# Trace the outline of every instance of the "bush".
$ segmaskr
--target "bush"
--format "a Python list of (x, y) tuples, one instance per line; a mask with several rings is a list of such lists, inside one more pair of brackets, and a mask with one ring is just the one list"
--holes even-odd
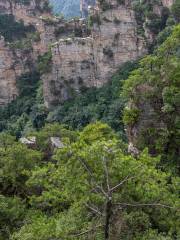
[(47, 73), (51, 71), (52, 63), (51, 65), (52, 57), (52, 53), (50, 49), (48, 52), (47, 52), (43, 55), (38, 57), (38, 69), (41, 74)]
[(77, 128), (80, 129), (85, 126), (89, 123), (98, 120), (100, 120), (107, 123), (122, 135), (124, 135), (124, 127), (122, 121), (122, 112), (124, 107), (125, 101), (124, 97), (120, 97), (121, 88), (124, 81), (129, 75), (129, 74), (137, 65), (136, 63), (128, 62), (123, 65), (117, 73), (113, 76), (111, 81), (100, 88), (95, 88), (85, 89), (81, 94), (76, 96), (72, 99), (64, 102), (63, 106), (57, 106), (54, 111), (50, 112), (47, 120), (50, 122), (60, 122), (72, 127), (75, 129)]
[(136, 109), (132, 109), (126, 108), (124, 109), (123, 120), (124, 124), (133, 125), (136, 121), (138, 118), (140, 110)]
[(34, 91), (37, 89), (39, 80), (40, 80), (40, 76), (39, 72), (35, 71), (32, 72), (28, 73), (27, 73), (20, 76), (17, 80), (17, 87), (19, 91), (20, 96), (28, 96), (35, 95), (36, 92)]
[(172, 7), (172, 13), (175, 19), (179, 24), (180, 21), (180, 1), (178, 0), (176, 0)]
[(14, 16), (10, 14), (11, 15), (4, 14), (0, 14), (0, 34), (4, 36), (5, 40), (11, 42), (15, 40), (18, 40), (26, 37), (27, 33), (31, 33), (36, 31), (34, 26), (33, 25), (25, 26), (22, 20), (18, 22), (16, 21), (15, 20)]

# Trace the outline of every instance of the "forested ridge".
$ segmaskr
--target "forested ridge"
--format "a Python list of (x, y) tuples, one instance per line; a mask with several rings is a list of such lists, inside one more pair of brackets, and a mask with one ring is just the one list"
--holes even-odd
[[(0, 240), (84, 240), (180, 240), (179, 192), (180, 180), (179, 174), (180, 104), (180, 17), (179, 13), (180, 1), (176, 0), (171, 13), (163, 29), (159, 28), (156, 40), (149, 49), (149, 54), (136, 62), (128, 62), (121, 66), (108, 83), (99, 88), (84, 88), (71, 99), (52, 109), (47, 109), (44, 104), (41, 77), (41, 73), (51, 58), (51, 52), (38, 59), (38, 66), (31, 72), (22, 75), (17, 81), (19, 96), (6, 106), (0, 108)], [(5, 35), (10, 42), (24, 38), (29, 33), (33, 34), (34, 29), (25, 27), (22, 23), (16, 23), (12, 17), (0, 16), (0, 33)], [(8, 27), (7, 22), (17, 31), (13, 32)], [(10, 30), (4, 32), (5, 27)], [(21, 34), (16, 36), (17, 32)]]

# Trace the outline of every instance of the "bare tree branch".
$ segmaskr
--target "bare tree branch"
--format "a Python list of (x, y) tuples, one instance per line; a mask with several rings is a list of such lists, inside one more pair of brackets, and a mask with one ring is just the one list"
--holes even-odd
[(100, 187), (107, 199), (109, 197), (108, 192), (105, 192), (103, 188), (102, 184), (102, 182)]
[[(141, 170), (138, 175), (134, 176), (129, 176), (131, 175), (126, 176), (120, 183), (110, 189), (110, 192), (112, 192), (116, 190), (117, 189), (126, 182), (139, 176), (144, 169), (141, 169)], [(134, 170), (143, 166), (141, 163), (140, 165), (136, 166), (133, 170)]]
[(95, 227), (83, 232), (82, 232), (71, 236), (74, 237), (78, 237), (89, 233), (95, 231), (93, 230), (101, 227), (104, 225), (100, 224), (102, 225), (95, 226)]
[(91, 206), (87, 204), (85, 204), (85, 206), (94, 212), (101, 216), (103, 216), (103, 213), (97, 208), (93, 206)]
[(93, 174), (91, 169), (88, 165), (83, 159), (79, 158), (78, 158), (80, 162), (82, 165), (92, 178), (93, 178)]
[(132, 177), (126, 176), (124, 180), (123, 180), (118, 184), (112, 188), (111, 187), (110, 192), (113, 192), (114, 191), (126, 182), (130, 180), (135, 178), (135, 176), (130, 176)]
[(106, 161), (105, 157), (103, 157), (103, 162), (106, 179), (106, 182), (108, 191), (110, 191), (109, 178), (109, 174), (107, 164), (107, 159)]
[(102, 186), (99, 186), (94, 178), (93, 173), (91, 169), (88, 165), (83, 159), (79, 158), (78, 158), (80, 162), (84, 168), (88, 173), (90, 175), (91, 179), (94, 183), (96, 187), (96, 188), (100, 189), (103, 194), (107, 199), (108, 196), (106, 192), (105, 192)]
[(133, 204), (129, 203), (116, 203), (112, 205), (128, 206), (137, 207), (149, 206), (162, 207), (173, 209), (174, 207), (159, 203), (146, 203), (148, 204), (144, 203), (131, 203)]

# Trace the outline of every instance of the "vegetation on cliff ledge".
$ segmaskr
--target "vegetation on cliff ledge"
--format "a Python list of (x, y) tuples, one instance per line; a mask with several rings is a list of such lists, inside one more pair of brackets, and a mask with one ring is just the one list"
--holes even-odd
[[(117, 73), (112, 82), (100, 89), (87, 90), (73, 101), (49, 114), (48, 120), (64, 123), (70, 126), (66, 127), (58, 123), (46, 124), (43, 128), (34, 126), (30, 131), (24, 131), (27, 137), (36, 137), (33, 145), (26, 146), (7, 133), (0, 133), (0, 207), (0, 239), (22, 240), (77, 239), (89, 239), (156, 240), (175, 240), (180, 238), (179, 213), (179, 198), (178, 194), (179, 182), (177, 160), (179, 105), (179, 49), (180, 27), (176, 26), (173, 33), (153, 55), (144, 58), (139, 65), (128, 63)], [(128, 127), (134, 127), (139, 123), (142, 128), (138, 133), (140, 140), (137, 145), (141, 151), (134, 156), (130, 155), (126, 144), (117, 133), (123, 131), (122, 116), (123, 105), (129, 101), (129, 108), (125, 112), (124, 120)], [(33, 93), (38, 87), (38, 74), (36, 73), (29, 87), (20, 86), (22, 100)], [(154, 114), (146, 122), (153, 123), (154, 130), (150, 126), (143, 128), (142, 116), (147, 110)], [(52, 138), (59, 139), (61, 148), (57, 148), (52, 145)], [(96, 118), (107, 122), (114, 127), (115, 131), (104, 123), (96, 122)], [(17, 125), (22, 127), (20, 135), (29, 120)], [(144, 147), (149, 147), (150, 151), (155, 156), (150, 156), (148, 152)], [(30, 115), (26, 114), (27, 117), (32, 116), (32, 106), (29, 105)], [(162, 129), (157, 125), (161, 120), (164, 124)], [(123, 87), (124, 94), (118, 98)], [(72, 126), (81, 130), (70, 130)], [(129, 77), (130, 70), (136, 68)], [(153, 111), (149, 109), (148, 104), (152, 107)], [(41, 122), (45, 123), (46, 116)], [(18, 103), (20, 99), (11, 104)], [(30, 86), (34, 86), (33, 92)], [(41, 95), (35, 94), (36, 98)], [(33, 76), (23, 76), (28, 78)]]
[[(163, 158), (166, 162), (167, 165), (176, 165), (177, 169), (179, 168), (179, 150), (180, 106), (180, 56), (179, 52), (180, 48), (180, 24), (174, 30), (172, 34), (161, 46), (154, 54), (146, 57), (140, 62), (140, 67), (131, 74), (129, 78), (125, 82), (123, 91), (129, 102), (124, 117), (125, 122), (131, 131), (137, 129), (138, 133), (136, 137), (136, 143), (139, 148), (143, 149), (144, 147), (148, 147), (153, 154), (163, 154)], [(134, 111), (139, 110), (135, 118), (134, 117)]]
[[(31, 71), (21, 75), (17, 80), (19, 95), (15, 100), (0, 110), (0, 240), (109, 240), (180, 240), (179, 203), (179, 177), (180, 83), (180, 49), (179, 0), (176, 0), (172, 8), (172, 13), (168, 13), (168, 21), (166, 14), (157, 18), (151, 15), (153, 3), (158, 1), (140, 1), (136, 6), (140, 12), (139, 18), (150, 17), (149, 26), (156, 33), (164, 29), (158, 36), (154, 52), (137, 62), (126, 62), (112, 78), (109, 83), (100, 88), (81, 89), (81, 93), (74, 95), (72, 99), (67, 101), (62, 105), (48, 111), (44, 105), (41, 76), (49, 71), (51, 64), (52, 52), (48, 52), (38, 58), (38, 66), (32, 67)], [(12, 16), (0, 15), (0, 32), (15, 48), (21, 40), (34, 33), (34, 29), (26, 26), (21, 22), (16, 22)], [(15, 0), (24, 4), (30, 2), (25, 0)], [(119, 0), (120, 5), (125, 2)], [(107, 1), (100, 1), (102, 5)], [(177, 26), (173, 27), (176, 22)]]

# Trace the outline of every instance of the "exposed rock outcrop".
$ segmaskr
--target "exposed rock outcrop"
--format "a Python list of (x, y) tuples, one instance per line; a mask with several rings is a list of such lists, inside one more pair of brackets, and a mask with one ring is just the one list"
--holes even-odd
[(1, 35), (0, 37), (0, 106), (10, 102), (11, 101), (17, 96), (16, 81), (16, 76), (19, 75), (23, 72), (23, 68), (20, 64), (16, 64), (16, 60), (12, 52), (8, 46), (6, 46), (4, 39)]
[(109, 80), (112, 75), (118, 68), (123, 63), (130, 60), (134, 60), (143, 55), (146, 51), (144, 39), (137, 35), (137, 26), (134, 14), (134, 12), (130, 6), (120, 5), (115, 1), (113, 1), (114, 6), (106, 11), (103, 11), (99, 8), (92, 9), (92, 18), (93, 24), (91, 36), (86, 38), (72, 38), (62, 39), (52, 45), (52, 71), (48, 74), (44, 76), (44, 92), (45, 102), (47, 107), (61, 102), (71, 97), (74, 91), (79, 92), (83, 86), (84, 87), (96, 86), (97, 87), (101, 86)]
[[(22, 39), (21, 47), (17, 46), (15, 41), (11, 43), (5, 41), (4, 37), (0, 36), (0, 105), (4, 105), (10, 102), (15, 99), (18, 94), (18, 90), (16, 84), (17, 79), (23, 74), (32, 69), (36, 61), (38, 55), (41, 54), (47, 50), (47, 48), (43, 41), (37, 41), (33, 42), (32, 40)], [(22, 21), (25, 26), (31, 25), (35, 28), (40, 37), (42, 35), (41, 40), (44, 36), (44, 23), (40, 17), (41, 15), (45, 17), (49, 16), (49, 12), (43, 10), (44, 5), (46, 1), (35, 1), (37, 0), (30, 1), (30, 3), (25, 5), (17, 1), (11, 0), (0, 0), (0, 14), (4, 15), (12, 15), (15, 21)], [(23, 47), (24, 43), (28, 43), (28, 47)], [(21, 44), (19, 41), (17, 45)]]
[(30, 3), (24, 4), (23, 5), (22, 1), (8, 0), (0, 0), (0, 14), (12, 14), (15, 18), (17, 21), (22, 20), (23, 20), (24, 24), (27, 25), (31, 24), (33, 25), (39, 30), (40, 24), (41, 26), (40, 21), (38, 17), (42, 15), (42, 14), (45, 15), (49, 16), (49, 12), (48, 8), (46, 8), (48, 1), (44, 0), (37, 1), (39, 0), (32, 0), (28, 2)]
[(170, 8), (173, 4), (175, 1), (176, 0), (162, 0), (163, 7), (164, 6)]
[(169, 155), (178, 163), (179, 149), (179, 117), (180, 113), (179, 94), (179, 71), (179, 59), (178, 50), (180, 46), (180, 27), (179, 25), (174, 28), (172, 33), (169, 37), (154, 54), (144, 58), (141, 62), (139, 69), (133, 72), (131, 76), (127, 80), (124, 86), (124, 91), (129, 101), (124, 111), (124, 121), (126, 125), (126, 129), (128, 140), (135, 147), (137, 147), (141, 150), (148, 147), (150, 153), (153, 155), (161, 154), (166, 157)]
[[(89, 20), (90, 29), (85, 20), (73, 20), (67, 22), (59, 18), (53, 17), (49, 11), (47, 1), (31, 0), (29, 4), (23, 4), (17, 1), (11, 0), (0, 0), (0, 14), (12, 14), (17, 22), (23, 19), (24, 25), (33, 25), (40, 38), (38, 41), (31, 41), (31, 47), (26, 51), (9, 47), (8, 43), (1, 38), (0, 73), (0, 104), (3, 105), (11, 101), (18, 95), (18, 91), (16, 87), (16, 80), (21, 74), (31, 70), (31, 68), (36, 64), (38, 56), (43, 54), (48, 51), (51, 45), (52, 56), (51, 71), (42, 76), (44, 91), (44, 97), (47, 108), (63, 102), (65, 100), (72, 97), (75, 92), (79, 92), (82, 88), (94, 86), (97, 87), (101, 86), (109, 80), (112, 75), (119, 67), (123, 63), (130, 60), (135, 60), (146, 53), (146, 47), (144, 38), (138, 34), (135, 13), (131, 5), (131, 1), (127, 0), (121, 2), (116, 0), (108, 1), (97, 1), (96, 6), (89, 9), (90, 13), (90, 22)], [(173, 0), (165, 0), (161, 3), (169, 7), (173, 2)], [(87, 5), (94, 4), (94, 1), (87, 1), (81, 1)], [(32, 64), (26, 64), (28, 62)]]
[(82, 17), (86, 18), (88, 15), (88, 10), (90, 9), (87, 9), (91, 6), (95, 6), (96, 2), (96, 0), (80, 0), (80, 9)]

